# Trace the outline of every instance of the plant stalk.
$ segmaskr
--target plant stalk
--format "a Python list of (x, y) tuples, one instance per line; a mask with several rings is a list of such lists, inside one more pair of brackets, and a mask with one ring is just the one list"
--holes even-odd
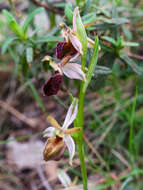
[[(81, 129), (81, 130), (78, 134), (77, 141), (78, 151), (80, 160), (81, 170), (83, 182), (83, 190), (88, 190), (87, 173), (85, 165), (84, 154), (83, 138), (84, 128), (84, 104), (85, 92), (83, 92), (83, 88), (85, 83), (86, 82), (82, 81), (80, 87), (79, 101), (79, 105), (77, 121), (77, 127), (80, 127)], [(82, 70), (84, 70), (85, 66), (86, 57), (82, 57)]]

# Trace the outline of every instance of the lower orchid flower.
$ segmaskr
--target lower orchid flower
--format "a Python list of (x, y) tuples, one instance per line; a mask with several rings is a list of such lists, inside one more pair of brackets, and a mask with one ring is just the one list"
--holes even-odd
[(59, 125), (55, 119), (50, 116), (48, 116), (48, 119), (52, 126), (47, 128), (44, 132), (44, 137), (48, 137), (48, 139), (46, 143), (43, 155), (44, 155), (44, 159), (45, 161), (52, 160), (58, 160), (62, 155), (66, 147), (68, 148), (69, 154), (69, 162), (72, 166), (72, 160), (74, 156), (75, 152), (75, 144), (73, 139), (70, 134), (80, 131), (80, 128), (72, 128), (68, 129), (71, 124), (72, 124), (76, 117), (78, 109), (78, 101), (75, 97), (74, 99), (68, 110), (65, 120), (62, 126)]

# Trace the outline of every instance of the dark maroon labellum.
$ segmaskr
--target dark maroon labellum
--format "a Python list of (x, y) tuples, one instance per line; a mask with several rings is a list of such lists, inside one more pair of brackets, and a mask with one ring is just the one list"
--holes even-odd
[(58, 59), (61, 59), (66, 56), (69, 55), (73, 56), (74, 55), (78, 52), (77, 51), (74, 47), (71, 42), (60, 42), (57, 44), (56, 51), (56, 55)]
[(62, 76), (57, 70), (45, 84), (43, 88), (43, 91), (46, 96), (49, 96), (57, 94), (58, 90), (59, 91), (62, 81)]

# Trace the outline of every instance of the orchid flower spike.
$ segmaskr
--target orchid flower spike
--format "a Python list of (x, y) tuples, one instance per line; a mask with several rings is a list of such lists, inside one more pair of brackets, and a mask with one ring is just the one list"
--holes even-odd
[[(69, 154), (69, 162), (72, 166), (72, 160), (75, 154), (75, 144), (73, 139), (70, 134), (80, 131), (80, 128), (72, 128), (68, 129), (75, 119), (78, 111), (78, 101), (75, 97), (74, 99), (68, 110), (65, 120), (62, 126), (62, 127), (58, 124), (56, 120), (50, 116), (48, 116), (48, 119), (52, 126), (47, 128), (44, 132), (44, 137), (47, 137), (48, 139), (44, 151), (44, 160), (48, 161), (48, 160), (52, 159), (57, 160), (55, 159), (59, 158), (59, 154), (61, 157), (61, 152), (63, 155), (63, 150), (65, 146), (68, 148)], [(51, 143), (52, 142), (54, 143)]]

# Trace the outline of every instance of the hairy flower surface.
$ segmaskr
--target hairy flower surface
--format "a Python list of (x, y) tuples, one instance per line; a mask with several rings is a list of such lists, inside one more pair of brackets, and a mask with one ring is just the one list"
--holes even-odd
[(64, 57), (69, 55), (73, 56), (73, 55), (77, 54), (77, 51), (69, 40), (67, 43), (65, 40), (64, 42), (60, 42), (57, 44), (56, 51), (56, 57), (59, 59), (65, 58)]
[(43, 88), (44, 94), (47, 96), (49, 96), (57, 94), (58, 90), (59, 91), (62, 81), (62, 76), (57, 70), (45, 84)]
[(52, 125), (52, 126), (47, 128), (44, 132), (44, 137), (48, 137), (48, 138), (44, 151), (43, 156), (44, 154), (44, 160), (47, 161), (52, 159), (55, 160), (59, 158), (63, 153), (65, 149), (65, 147), (67, 147), (69, 152), (69, 160), (70, 164), (72, 164), (72, 160), (74, 156), (75, 152), (75, 144), (73, 139), (71, 136), (71, 134), (79, 131), (81, 129), (79, 128), (72, 128), (68, 129), (71, 124), (72, 124), (76, 117), (78, 109), (78, 101), (75, 97), (74, 99), (68, 110), (65, 120), (62, 126), (62, 127), (58, 124), (56, 120), (50, 116), (48, 116), (48, 119)]

